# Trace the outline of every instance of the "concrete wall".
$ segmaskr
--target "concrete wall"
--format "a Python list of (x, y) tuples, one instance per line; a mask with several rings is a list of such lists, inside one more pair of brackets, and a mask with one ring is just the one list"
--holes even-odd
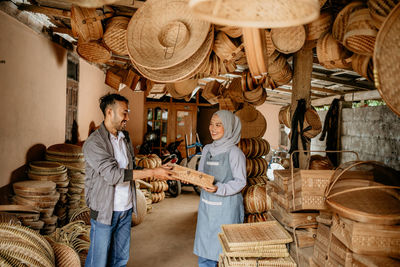
[[(375, 107), (349, 108), (342, 109), (342, 131), (341, 144), (342, 150), (351, 150), (357, 152), (361, 160), (370, 160), (379, 161), (397, 170), (400, 170), (400, 118), (395, 114), (386, 106), (379, 106)], [(312, 140), (311, 148), (314, 150), (325, 150), (325, 142), (318, 141), (319, 135)], [(343, 153), (342, 162), (346, 162), (354, 159), (354, 155), (347, 153)], [(323, 121), (327, 111), (319, 111), (318, 113)]]
[(0, 149), (0, 188), (26, 175), (24, 166), (26, 162), (39, 159), (44, 155), (45, 147), (55, 143), (64, 142), (65, 132), (66, 90), (66, 50), (44, 38), (10, 16), (0, 11), (0, 69)]

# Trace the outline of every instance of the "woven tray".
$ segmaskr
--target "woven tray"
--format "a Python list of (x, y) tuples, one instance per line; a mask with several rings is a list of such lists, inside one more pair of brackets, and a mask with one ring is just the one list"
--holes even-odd
[(397, 5), (388, 16), (382, 26), (377, 36), (375, 47), (373, 60), (374, 62), (374, 70), (375, 84), (380, 94), (385, 102), (394, 113), (398, 116), (400, 116), (400, 88), (397, 86), (400, 82), (399, 75), (398, 75), (400, 68), (400, 59), (399, 61), (400, 50), (398, 37), (400, 32), (400, 22), (399, 18), (400, 14), (400, 5)]
[(373, 255), (399, 257), (400, 255), (400, 226), (396, 225), (384, 225), (368, 224), (357, 222), (341, 217), (335, 216), (333, 219), (332, 232), (336, 237), (355, 253)]
[(213, 176), (207, 174), (188, 168), (175, 164), (173, 164), (173, 170), (176, 174), (176, 176), (172, 176), (175, 178), (189, 183), (203, 187), (211, 187), (213, 186), (214, 178)]
[(222, 231), (225, 234), (228, 246), (233, 249), (239, 247), (244, 248), (253, 247), (276, 244), (283, 244), (288, 243), (292, 241), (292, 239), (285, 229), (276, 221), (266, 221), (266, 222), (243, 224), (239, 224), (221, 225)]
[(225, 257), (224, 259), (224, 263), (226, 267), (265, 267), (269, 266), (280, 267), (295, 267), (297, 266), (294, 260), (293, 260), (290, 255), (289, 257), (283, 258), (255, 258), (233, 257)]
[(40, 161), (35, 161), (29, 163), (30, 170), (33, 171), (47, 173), (55, 173), (63, 172), (67, 169), (61, 164), (56, 162)]
[(255, 249), (249, 250), (231, 250), (226, 240), (226, 238), (223, 233), (218, 233), (218, 237), (223, 249), (224, 255), (228, 257), (269, 257), (273, 258), (282, 257), (287, 257), (289, 254), (287, 250), (286, 245), (283, 244), (279, 245), (268, 245), (263, 247), (259, 247)]

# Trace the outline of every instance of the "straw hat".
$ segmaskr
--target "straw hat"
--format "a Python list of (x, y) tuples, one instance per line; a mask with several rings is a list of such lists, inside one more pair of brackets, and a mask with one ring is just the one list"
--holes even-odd
[(150, 69), (163, 69), (173, 67), (183, 62), (196, 53), (207, 38), (210, 27), (210, 23), (196, 19), (192, 16), (187, 6), (188, 0), (150, 0), (145, 2), (143, 6), (138, 9), (133, 16), (127, 28), (127, 45), (129, 54), (133, 62), (138, 66)]
[(223, 25), (243, 27), (265, 28), (286, 27), (300, 25), (308, 23), (316, 19), (319, 15), (320, 5), (318, 0), (288, 0), (284, 1), (268, 0), (253, 0), (249, 1), (229, 0), (220, 0), (216, 1), (210, 0), (190, 0), (189, 7), (194, 14), (200, 18), (214, 23)]
[(206, 40), (194, 54), (190, 57), (184, 61), (172, 67), (157, 70), (143, 67), (136, 65), (134, 61), (131, 56), (133, 67), (143, 76), (153, 81), (163, 83), (172, 83), (177, 81), (181, 81), (189, 78), (195, 75), (203, 66), (203, 64), (210, 55), (214, 37), (214, 32), (212, 28)]

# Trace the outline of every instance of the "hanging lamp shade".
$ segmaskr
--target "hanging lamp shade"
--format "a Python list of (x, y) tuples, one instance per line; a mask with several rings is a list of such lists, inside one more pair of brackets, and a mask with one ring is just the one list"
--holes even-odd
[(317, 19), (319, 16), (320, 5), (318, 0), (190, 0), (189, 7), (196, 16), (202, 19), (216, 24), (241, 27), (267, 28), (290, 27), (309, 23)]

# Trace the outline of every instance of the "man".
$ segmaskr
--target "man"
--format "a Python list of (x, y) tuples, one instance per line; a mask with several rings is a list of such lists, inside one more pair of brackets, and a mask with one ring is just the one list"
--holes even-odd
[(87, 205), (90, 209), (91, 220), (90, 247), (86, 261), (85, 266), (99, 267), (104, 266), (125, 266), (129, 260), (130, 240), (130, 233), (132, 212), (136, 213), (136, 192), (134, 180), (149, 177), (156, 177), (160, 179), (169, 179), (173, 172), (167, 167), (161, 167), (153, 169), (139, 169), (135, 164), (133, 148), (128, 134), (125, 130), (129, 118), (128, 99), (118, 94), (108, 94), (100, 98), (100, 107), (104, 116), (104, 120), (99, 129), (93, 132), (84, 143), (83, 150), (86, 163), (85, 196)]

